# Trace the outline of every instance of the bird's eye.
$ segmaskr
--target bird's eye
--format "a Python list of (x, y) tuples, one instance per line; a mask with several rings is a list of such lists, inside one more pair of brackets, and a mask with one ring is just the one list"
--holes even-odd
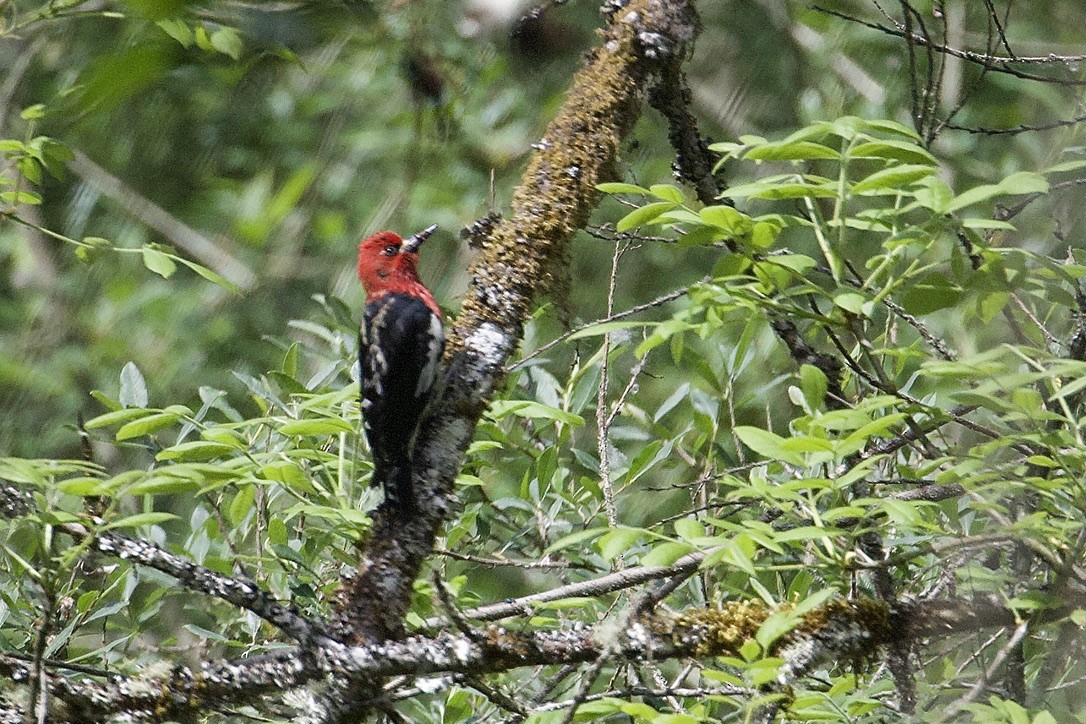
[(383, 249), (382, 254), (387, 256), (391, 256), (395, 255), (398, 251), (398, 247), (392, 245), (388, 245)]

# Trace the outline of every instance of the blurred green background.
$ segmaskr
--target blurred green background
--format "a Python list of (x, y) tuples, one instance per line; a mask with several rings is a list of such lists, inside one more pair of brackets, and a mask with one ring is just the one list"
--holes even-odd
[[(0, 455), (78, 456), (75, 418), (104, 411), (87, 393), (96, 388), (115, 398), (121, 366), (133, 360), (147, 379), (151, 406), (181, 403), (197, 407), (200, 384), (243, 393), (234, 371), (255, 375), (280, 365), (286, 345), (308, 333), (287, 323), (321, 313), (313, 294), (339, 297), (356, 310), (362, 297), (353, 270), (357, 239), (384, 227), (407, 233), (436, 222), (442, 230), (424, 254), (423, 274), (447, 309), (455, 314), (471, 253), (456, 231), (509, 200), (532, 144), (540, 138), (600, 20), (596, 3), (577, 2), (551, 7), (537, 19), (518, 23), (524, 4), (435, 0), (189, 3), (182, 1), (0, 3), (0, 139), (46, 134), (77, 153), (63, 178), (42, 177), (42, 204), (18, 206), (20, 217), (72, 238), (102, 237), (123, 248), (159, 242), (231, 279), (240, 289), (233, 294), (182, 267), (167, 280), (144, 268), (139, 254), (103, 252), (81, 261), (72, 245), (0, 217)], [(781, 137), (802, 124), (847, 113), (911, 123), (908, 51), (902, 40), (819, 11), (806, 2), (706, 0), (698, 4), (705, 27), (688, 67), (695, 111), (713, 141), (747, 134)], [(952, 59), (939, 92), (943, 111), (965, 103), (953, 122), (966, 126), (1009, 127), (1074, 117), (1083, 100), (1081, 86), (1044, 84), (992, 73)], [(1017, 170), (1042, 168), (1082, 142), (1076, 127), (1040, 133), (994, 137), (947, 130), (935, 143), (947, 178), (955, 185), (992, 181)], [(715, 251), (654, 245), (630, 251), (620, 273), (616, 309), (625, 308), (704, 276), (720, 256)], [(1015, 5), (1008, 21), (1019, 53), (1076, 52), (1086, 41), (1080, 0)], [(576, 319), (595, 319), (604, 311), (612, 245), (582, 234), (574, 244), (573, 292), (568, 304)], [(669, 180), (671, 158), (661, 117), (649, 110), (622, 158), (626, 179), (649, 183)], [(1035, 251), (1082, 245), (1082, 192), (1054, 196), (1055, 209), (1019, 226)], [(965, 0), (915, 5), (935, 29), (944, 14), (951, 46), (984, 47), (988, 27), (984, 4)], [(826, 0), (826, 8), (889, 24), (869, 0)], [(561, 329), (551, 308), (529, 332), (535, 344)], [(597, 223), (619, 217), (624, 208), (608, 199), (597, 214)], [(41, 119), (23, 119), (20, 112), (43, 103)]]

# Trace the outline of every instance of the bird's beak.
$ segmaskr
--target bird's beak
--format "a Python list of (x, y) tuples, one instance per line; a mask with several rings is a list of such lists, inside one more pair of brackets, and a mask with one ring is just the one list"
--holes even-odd
[(437, 225), (432, 225), (415, 234), (404, 241), (400, 247), (399, 253), (413, 253), (417, 252), (422, 243), (438, 229)]

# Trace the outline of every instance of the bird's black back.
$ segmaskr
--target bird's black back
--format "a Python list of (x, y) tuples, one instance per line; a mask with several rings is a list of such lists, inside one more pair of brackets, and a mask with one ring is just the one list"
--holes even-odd
[(416, 432), (436, 379), (444, 344), (441, 320), (419, 297), (405, 293), (389, 293), (367, 304), (360, 332), (359, 347), (363, 427), (372, 451), (375, 469), (373, 480), (383, 485), (387, 499), (400, 509), (410, 508), (414, 501), (411, 483), (411, 456)]

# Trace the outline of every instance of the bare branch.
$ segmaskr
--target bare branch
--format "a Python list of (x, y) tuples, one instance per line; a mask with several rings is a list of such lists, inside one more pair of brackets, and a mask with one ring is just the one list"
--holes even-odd
[(920, 35), (880, 24), (866, 21), (851, 15), (817, 5), (813, 5), (814, 10), (894, 36), (908, 40), (919, 45), (930, 45), (934, 51), (955, 56), (979, 65), (991, 71), (1003, 73), (1024, 79), (1071, 86), (1086, 86), (1086, 81), (1043, 76), (1016, 69), (1010, 64), (1040, 64), (1081, 62), (1086, 56), (1060, 56), (1054, 55), (1035, 57), (1019, 57), (1015, 58), (991, 55), (953, 48), (934, 42)]
[[(506, 368), (506, 372), (516, 370), (528, 362), (568, 339), (572, 335), (600, 324), (619, 320), (662, 305), (688, 294), (694, 285), (690, 285), (660, 296), (650, 301), (623, 311), (613, 314), (601, 319), (581, 325), (550, 341)], [(709, 278), (702, 278), (698, 283), (706, 283)]]
[[(736, 655), (743, 644), (753, 637), (772, 610), (757, 602), (728, 602), (720, 609), (691, 609), (675, 617), (653, 616), (616, 628), (607, 622), (596, 627), (574, 626), (566, 630), (526, 632), (491, 627), (476, 637), (447, 632), (395, 642), (345, 647), (326, 641), (308, 653), (293, 649), (241, 661), (204, 663), (196, 670), (180, 667), (161, 677), (133, 678), (117, 676), (104, 683), (59, 677), (50, 683), (54, 694), (63, 701), (83, 707), (81, 721), (100, 721), (121, 711), (149, 712), (148, 721), (165, 721), (194, 707), (235, 705), (327, 676), (344, 680), (406, 675), (421, 676), (445, 672), (478, 675), (537, 665), (582, 664), (597, 661), (606, 651), (609, 662)], [(795, 628), (775, 643), (770, 653), (783, 659), (778, 680), (784, 686), (823, 662), (871, 655), (874, 649), (932, 636), (1016, 625), (1016, 612), (996, 599), (982, 598), (888, 603), (871, 599), (833, 600), (804, 616)], [(1052, 620), (1083, 604), (1081, 600), (1068, 600), (1064, 609), (1035, 612), (1039, 620)], [(15, 678), (23, 665), (0, 655), (0, 677)]]
[[(78, 523), (66, 523), (58, 528), (79, 541), (88, 541), (92, 550), (152, 568), (170, 576), (189, 589), (216, 597), (256, 614), (297, 640), (304, 644), (322, 635), (319, 628), (302, 617), (294, 607), (281, 604), (254, 582), (244, 578), (226, 576), (203, 567), (163, 550), (150, 542), (125, 536), (112, 531), (93, 531)], [(27, 514), (34, 506), (30, 496), (11, 486), (2, 486), (0, 490), (0, 518), (13, 518)]]
[[(670, 566), (646, 566), (630, 568), (590, 580), (570, 584), (542, 592), (498, 603), (491, 604), (463, 611), (465, 617), (482, 621), (492, 621), (519, 615), (530, 615), (534, 604), (582, 596), (597, 596), (633, 587), (649, 581), (672, 577), (695, 571), (700, 564), (715, 548), (684, 555)], [(425, 628), (434, 628), (443, 624), (442, 618), (434, 617), (423, 622)]]

